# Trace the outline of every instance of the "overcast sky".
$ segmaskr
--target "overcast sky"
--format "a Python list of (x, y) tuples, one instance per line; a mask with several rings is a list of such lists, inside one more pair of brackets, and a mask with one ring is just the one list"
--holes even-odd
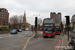
[[(57, 12), (55, 13), (61, 12), (62, 14), (62, 19), (64, 19), (64, 16), (69, 15), (70, 15), (70, 19), (72, 16), (73, 15), (75, 14), (75, 0), (0, 0), (0, 7), (2, 8), (6, 8), (10, 14), (9, 13), (9, 17), (13, 16), (14, 15), (19, 15), (17, 16), (25, 14), (24, 13), (24, 11), (26, 11), (26, 15), (27, 21), (28, 22), (31, 24), (34, 24), (35, 17), (34, 14), (38, 16), (36, 17), (43, 18), (41, 19), (48, 17), (50, 17), (50, 12)], [(40, 13), (40, 17), (39, 15)]]

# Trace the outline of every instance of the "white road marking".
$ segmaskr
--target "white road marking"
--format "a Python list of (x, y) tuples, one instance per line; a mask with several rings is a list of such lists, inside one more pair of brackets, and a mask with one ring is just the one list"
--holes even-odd
[(25, 34), (27, 34), (26, 32)]
[(6, 37), (11, 37), (13, 35), (10, 35)]
[(1, 36), (0, 38), (2, 38)]
[(10, 35), (8, 36), (0, 37), (0, 38), (4, 38), (13, 36), (14, 35)]

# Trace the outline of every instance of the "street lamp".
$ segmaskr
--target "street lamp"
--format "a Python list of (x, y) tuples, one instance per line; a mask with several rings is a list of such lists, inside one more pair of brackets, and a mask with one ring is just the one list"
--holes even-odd
[(37, 16), (35, 17), (40, 16), (40, 14), (36, 15), (35, 14), (32, 16)]

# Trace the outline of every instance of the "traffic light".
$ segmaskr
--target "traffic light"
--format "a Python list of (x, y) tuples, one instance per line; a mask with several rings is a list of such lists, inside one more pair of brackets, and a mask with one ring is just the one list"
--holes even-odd
[(35, 28), (37, 28), (37, 17), (35, 17)]
[(69, 16), (65, 16), (66, 18), (66, 23), (68, 30), (68, 41), (69, 39), (69, 27), (70, 21)]
[(69, 25), (70, 23), (70, 21), (69, 16), (65, 16), (66, 18), (66, 25)]

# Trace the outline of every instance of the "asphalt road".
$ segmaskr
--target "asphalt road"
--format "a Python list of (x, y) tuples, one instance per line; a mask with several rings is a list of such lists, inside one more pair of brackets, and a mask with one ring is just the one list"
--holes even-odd
[(21, 32), (18, 32), (18, 34), (11, 34), (13, 35), (9, 34), (1, 34), (0, 37), (0, 50), (22, 50), (22, 49), (26, 43), (29, 37), (31, 37), (33, 33), (30, 31), (25, 31)]
[(49, 37), (45, 38), (43, 38), (42, 33), (43, 32), (38, 32), (38, 38), (31, 38), (26, 48), (26, 50), (61, 50), (61, 48), (56, 48), (56, 46), (61, 46), (62, 44), (62, 40), (63, 36), (61, 35), (56, 35), (55, 39)]
[(20, 32), (17, 34), (12, 34), (14, 35), (8, 34), (1, 34), (0, 37), (0, 50), (57, 50), (57, 49), (61, 50), (61, 48), (58, 48), (54, 47), (58, 45), (59, 46), (63, 45), (62, 44), (62, 40), (63, 36), (61, 35), (56, 35), (55, 39), (51, 38), (43, 38), (42, 36), (42, 32), (40, 31), (38, 31), (38, 38), (34, 38), (34, 32), (30, 31), (22, 31), (24, 32)]

